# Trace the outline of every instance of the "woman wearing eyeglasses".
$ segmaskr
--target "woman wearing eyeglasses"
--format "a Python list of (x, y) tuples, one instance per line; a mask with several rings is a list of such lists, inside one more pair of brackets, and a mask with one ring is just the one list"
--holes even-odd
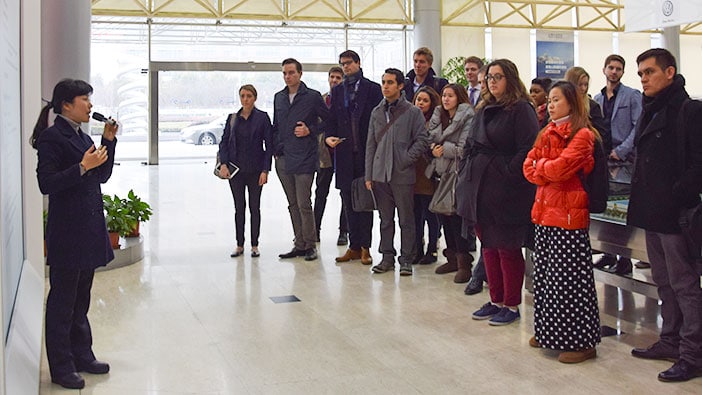
[(472, 318), (478, 320), (489, 320), (490, 325), (507, 325), (520, 319), (521, 290), (524, 276), (524, 260), (521, 249), (530, 225), (530, 211), (536, 189), (525, 178), (522, 172), (522, 164), (535, 139), (539, 129), (536, 113), (529, 100), (529, 94), (520, 79), (516, 65), (508, 59), (498, 59), (489, 64), (485, 81), (488, 88), (477, 108), (469, 139), (470, 148), (460, 170), (457, 191), (458, 214), (463, 218), (463, 233), (470, 231), (473, 226), (481, 242), (481, 248), (486, 270), (490, 293), (490, 301), (473, 313)]

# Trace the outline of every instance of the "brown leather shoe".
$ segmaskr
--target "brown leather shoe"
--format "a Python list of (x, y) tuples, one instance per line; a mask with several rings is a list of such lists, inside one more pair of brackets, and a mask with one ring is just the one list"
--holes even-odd
[(529, 346), (536, 348), (541, 348), (541, 344), (535, 339), (535, 336), (532, 336), (529, 340)]
[(562, 352), (559, 356), (558, 360), (562, 363), (566, 363), (570, 364), (575, 363), (579, 363), (596, 357), (596, 350), (595, 347), (579, 351), (572, 351)]
[(373, 261), (372, 257), (368, 248), (361, 247), (361, 263), (364, 265), (371, 265)]
[(361, 259), (362, 255), (361, 251), (357, 250), (347, 249), (344, 255), (335, 258), (336, 262), (347, 262), (351, 260), (354, 260)]

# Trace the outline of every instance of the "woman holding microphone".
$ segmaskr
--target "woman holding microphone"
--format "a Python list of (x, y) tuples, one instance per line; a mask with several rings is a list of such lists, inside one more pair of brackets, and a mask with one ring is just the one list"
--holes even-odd
[[(37, 177), (41, 192), (49, 196), (48, 216), (46, 230), (47, 263), (50, 267), (50, 289), (46, 304), (45, 335), (47, 355), (52, 382), (71, 389), (81, 389), (86, 384), (78, 372), (97, 374), (109, 373), (109, 364), (97, 360), (92, 350), (92, 336), (87, 314), (90, 306), (90, 295), (95, 268), (104, 266), (114, 258), (104, 218), (102, 195), (100, 185), (110, 178), (113, 166), (118, 126), (112, 122), (105, 122), (100, 148), (95, 147), (91, 138), (80, 129), (81, 124), (89, 122), (91, 109), (90, 95), (93, 89), (86, 81), (63, 79), (55, 86), (51, 101), (42, 109), (30, 142), (38, 153)], [(47, 128), (49, 109), (57, 115), (52, 126)]]

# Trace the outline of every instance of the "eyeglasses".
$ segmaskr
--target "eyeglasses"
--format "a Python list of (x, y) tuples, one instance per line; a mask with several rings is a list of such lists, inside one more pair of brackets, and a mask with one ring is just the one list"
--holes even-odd
[(495, 82), (500, 82), (505, 76), (501, 74), (489, 74), (485, 76), (485, 81), (489, 81), (491, 80)]
[(351, 64), (355, 62), (351, 60), (346, 61), (340, 62), (339, 61), (339, 65), (343, 67), (351, 65)]

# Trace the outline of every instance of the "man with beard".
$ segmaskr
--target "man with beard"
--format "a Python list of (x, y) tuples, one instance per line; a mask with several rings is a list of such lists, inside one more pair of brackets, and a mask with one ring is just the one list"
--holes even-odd
[[(602, 108), (604, 120), (605, 130), (598, 130), (602, 138), (603, 146), (610, 159), (616, 161), (631, 161), (634, 155), (634, 139), (636, 123), (641, 112), (641, 94), (638, 90), (625, 86), (621, 82), (625, 67), (625, 59), (619, 55), (614, 54), (607, 56), (602, 73), (606, 76), (606, 85), (594, 98)], [(596, 268), (602, 269), (609, 267), (609, 273), (628, 274), (632, 272), (632, 263), (630, 259), (622, 256), (618, 258), (614, 255), (605, 253), (595, 264)], [(642, 262), (636, 266), (642, 268), (647, 266)]]

